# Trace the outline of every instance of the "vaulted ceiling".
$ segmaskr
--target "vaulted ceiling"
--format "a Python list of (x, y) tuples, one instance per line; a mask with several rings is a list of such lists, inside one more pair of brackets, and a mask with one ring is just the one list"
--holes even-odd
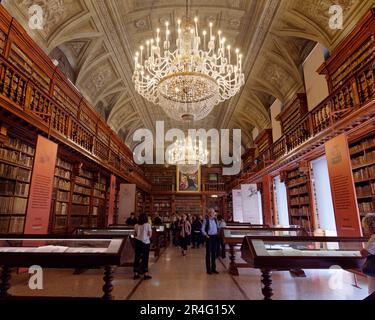
[[(156, 120), (166, 120), (166, 127), (177, 127), (186, 128), (186, 124), (173, 122), (169, 120), (161, 108), (146, 101), (135, 92), (132, 82), (133, 64), (133, 57), (140, 44), (153, 36), (153, 30), (164, 25), (165, 21), (171, 22), (172, 26), (177, 19), (184, 16), (185, 8), (185, 0), (6, 0), (2, 3), (11, 13), (28, 31), (34, 39), (52, 59), (58, 59), (60, 67), (82, 93), (130, 147), (135, 147), (131, 137), (135, 130), (143, 127), (154, 129)], [(244, 54), (244, 68), (246, 83), (242, 91), (228, 102), (221, 104), (205, 119), (193, 124), (199, 128), (242, 128), (243, 147), (253, 146), (252, 131), (255, 126), (260, 131), (271, 126), (269, 107), (276, 98), (284, 102), (296, 93), (304, 91), (301, 64), (318, 41), (331, 51), (344, 38), (363, 14), (374, 5), (374, 1), (352, 0), (209, 0), (202, 1), (192, 0), (192, 11), (199, 17), (201, 25), (213, 22), (216, 28), (220, 28), (234, 47), (239, 47)], [(38, 4), (43, 8), (44, 26), (43, 30), (30, 30), (28, 24), (28, 8), (34, 4)], [(329, 7), (333, 4), (340, 4), (344, 10), (344, 30), (330, 30), (329, 25)]]

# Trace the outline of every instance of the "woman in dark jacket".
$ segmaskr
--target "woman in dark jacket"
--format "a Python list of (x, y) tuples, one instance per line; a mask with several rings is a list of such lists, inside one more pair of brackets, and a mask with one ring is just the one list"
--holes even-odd
[(202, 237), (201, 233), (202, 223), (197, 215), (193, 217), (192, 228), (192, 240), (193, 248), (199, 248), (199, 247), (202, 242)]

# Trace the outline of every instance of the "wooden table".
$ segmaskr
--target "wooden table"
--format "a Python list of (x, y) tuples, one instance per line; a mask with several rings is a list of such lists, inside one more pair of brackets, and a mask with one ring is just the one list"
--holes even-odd
[[(113, 283), (112, 285), (114, 267), (124, 264), (126, 257), (126, 253), (130, 244), (130, 238), (126, 237), (121, 239), (97, 239), (53, 238), (45, 236), (7, 236), (5, 237), (0, 237), (0, 260), (1, 270), (0, 299), (10, 299), (15, 298), (8, 293), (11, 286), (11, 269), (19, 267), (26, 268), (37, 265), (43, 268), (100, 268), (104, 267), (104, 284), (102, 288), (103, 292), (102, 299), (109, 300), (113, 298), (111, 293), (113, 289)], [(34, 297), (23, 297), (22, 298), (31, 299)], [(59, 297), (46, 297), (46, 299), (53, 298)]]
[(229, 252), (230, 256), (229, 273), (234, 276), (239, 276), (238, 268), (248, 268), (248, 264), (242, 263), (237, 263), (235, 255), (236, 251), (235, 247), (240, 246), (242, 243), (245, 236), (250, 236), (256, 238), (270, 237), (285, 236), (301, 236), (306, 234), (305, 230), (301, 228), (291, 227), (272, 227), (264, 226), (260, 227), (246, 226), (229, 226), (221, 230), (225, 245), (226, 243), (229, 247)]
[(247, 262), (249, 267), (256, 268), (261, 270), (261, 281), (263, 285), (262, 292), (265, 300), (271, 300), (273, 295), (272, 282), (272, 271), (288, 270), (293, 268), (314, 269), (328, 269), (334, 266), (339, 266), (345, 270), (352, 269), (360, 269), (364, 263), (364, 259), (359, 252), (368, 239), (364, 238), (314, 237), (285, 237), (256, 239), (252, 237), (245, 236), (241, 250), (243, 259)]

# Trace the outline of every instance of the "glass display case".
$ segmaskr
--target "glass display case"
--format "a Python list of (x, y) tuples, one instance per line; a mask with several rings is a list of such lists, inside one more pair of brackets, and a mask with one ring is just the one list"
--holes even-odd
[[(77, 228), (73, 234), (82, 237), (95, 237), (116, 238), (128, 236), (131, 238), (134, 238), (134, 226), (120, 225), (112, 225), (107, 228)], [(151, 250), (156, 258), (160, 256), (160, 247), (167, 247), (168, 235), (168, 231), (164, 225), (152, 226)]]
[(95, 228), (94, 229), (80, 228), (76, 229), (74, 232), (75, 235), (84, 236), (97, 237), (95, 236), (104, 237), (111, 237), (115, 238), (127, 236), (133, 237), (134, 235), (134, 227), (128, 228), (99, 228), (101, 229)]
[(111, 299), (112, 283), (113, 276), (112, 275), (114, 266), (124, 265), (132, 251), (128, 236), (116, 239), (62, 238), (49, 238), (46, 236), (21, 236), (19, 237), (8, 237), (0, 238), (0, 264), (2, 268), (0, 291), (0, 298), (5, 298), (9, 297), (8, 291), (10, 287), (11, 268), (18, 267), (29, 268), (30, 266), (37, 265), (43, 268), (97, 268), (104, 267), (104, 274), (103, 299)]
[(264, 286), (262, 290), (265, 299), (271, 299), (273, 292), (271, 286), (272, 282), (271, 277), (271, 271), (276, 270), (287, 270), (295, 268), (312, 269), (328, 269), (334, 266), (338, 266), (345, 270), (350, 269), (360, 269), (364, 263), (364, 259), (361, 255), (361, 251), (364, 247), (368, 239), (359, 237), (359, 238), (316, 237), (300, 237), (265, 239), (258, 239), (246, 236), (243, 240), (241, 251), (242, 258), (248, 263), (249, 267), (261, 269), (262, 275), (262, 282)]
[(251, 227), (240, 226), (238, 227), (227, 227), (222, 230), (222, 236), (225, 244), (229, 246), (230, 261), (229, 268), (229, 273), (234, 276), (239, 276), (238, 268), (245, 268), (249, 266), (246, 264), (237, 263), (235, 255), (236, 250), (235, 247), (241, 245), (245, 236), (247, 236), (259, 239), (259, 238), (263, 238), (301, 236), (306, 235), (305, 230), (298, 226), (297, 227), (293, 226), (273, 227), (264, 226), (259, 228)]

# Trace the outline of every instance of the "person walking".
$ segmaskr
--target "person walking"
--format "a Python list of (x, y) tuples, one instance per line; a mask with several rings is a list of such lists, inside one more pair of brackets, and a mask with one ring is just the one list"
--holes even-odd
[(180, 244), (182, 251), (182, 255), (185, 256), (186, 256), (188, 243), (189, 236), (191, 235), (191, 225), (188, 219), (186, 214), (183, 214), (182, 217), (180, 224)]
[(217, 220), (218, 220), (219, 228), (219, 233), (218, 248), (217, 257), (222, 257), (220, 258), (225, 259), (226, 257), (225, 245), (224, 240), (224, 231), (223, 229), (227, 226), (225, 221), (222, 215), (218, 215)]
[(144, 274), (144, 279), (148, 280), (152, 278), (149, 274), (148, 265), (149, 256), (151, 239), (152, 233), (152, 227), (148, 222), (148, 218), (146, 214), (142, 213), (139, 217), (138, 221), (134, 228), (135, 232), (134, 237), (135, 235), (135, 255), (133, 269), (134, 267), (134, 280), (138, 279), (140, 278), (140, 274)]
[(127, 218), (126, 223), (127, 226), (135, 226), (137, 222), (137, 219), (134, 212), (131, 212), (130, 217)]
[(192, 230), (192, 248), (199, 248), (201, 241), (202, 233), (201, 235), (202, 223), (197, 215), (193, 217)]
[(216, 260), (218, 243), (219, 225), (216, 216), (215, 210), (213, 208), (209, 208), (207, 217), (206, 217), (203, 222), (201, 231), (206, 240), (206, 268), (207, 274), (218, 274), (216, 267)]

